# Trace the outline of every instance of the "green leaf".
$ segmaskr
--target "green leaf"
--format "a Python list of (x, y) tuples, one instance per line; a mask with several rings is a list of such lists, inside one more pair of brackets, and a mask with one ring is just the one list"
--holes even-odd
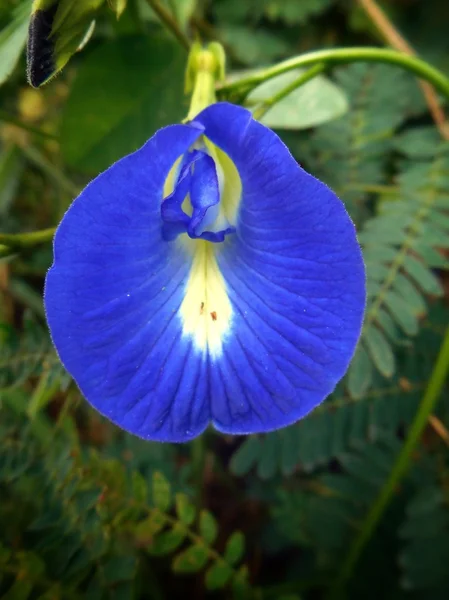
[(208, 560), (208, 552), (206, 546), (199, 544), (195, 544), (179, 554), (173, 559), (172, 566), (174, 572), (181, 573), (191, 573), (199, 571), (204, 567)]
[(172, 0), (171, 4), (174, 8), (176, 19), (182, 30), (186, 31), (190, 20), (194, 13), (197, 6), (197, 0)]
[(239, 531), (235, 531), (230, 537), (227, 542), (224, 553), (224, 557), (227, 562), (232, 565), (238, 563), (242, 558), (244, 551), (244, 546), (245, 540), (244, 535)]
[(207, 510), (202, 510), (200, 514), (199, 529), (201, 535), (206, 542), (210, 545), (214, 544), (218, 534), (218, 527), (217, 522), (213, 515)]
[(207, 571), (205, 577), (205, 585), (208, 590), (213, 590), (220, 589), (224, 587), (231, 577), (233, 572), (231, 567), (226, 563), (218, 559)]
[(132, 490), (133, 496), (135, 500), (141, 503), (146, 504), (148, 500), (148, 488), (146, 480), (143, 476), (139, 471), (133, 471), (131, 476), (132, 486)]
[(196, 512), (195, 506), (190, 502), (186, 494), (178, 493), (175, 498), (176, 504), (176, 511), (178, 516), (181, 521), (187, 525), (190, 525), (195, 520)]
[(224, 43), (232, 47), (234, 55), (244, 64), (251, 65), (264, 64), (282, 56), (289, 52), (289, 47), (286, 41), (281, 37), (274, 34), (265, 29), (251, 29), (243, 26), (233, 25), (231, 26), (225, 26), (220, 29), (220, 35)]
[(241, 476), (246, 474), (250, 470), (260, 457), (262, 450), (262, 443), (259, 437), (255, 436), (251, 436), (245, 439), (238, 449), (233, 455), (230, 464), (230, 469), (233, 474), (237, 476)]
[(145, 545), (151, 543), (155, 534), (156, 534), (165, 526), (166, 522), (165, 516), (157, 511), (154, 511), (145, 519), (137, 524), (134, 530), (134, 534), (136, 539), (140, 545)]
[(123, 156), (137, 149), (162, 126), (182, 120), (187, 110), (183, 97), (183, 74), (185, 58), (183, 52), (175, 43), (161, 35), (153, 35), (149, 37), (127, 37), (102, 44), (87, 57), (73, 86), (64, 111), (61, 133), (62, 152), (68, 164), (88, 173), (98, 173)]
[(443, 292), (440, 282), (434, 274), (419, 260), (413, 256), (409, 255), (404, 259), (404, 266), (407, 272), (415, 281), (420, 288), (427, 293), (437, 296), (441, 296)]
[(171, 553), (179, 547), (183, 542), (185, 538), (185, 531), (184, 526), (180, 524), (176, 524), (172, 530), (166, 531), (158, 535), (147, 549), (150, 554), (155, 555), (166, 555)]
[(127, 5), (127, 0), (109, 0), (109, 5), (110, 3), (111, 8), (116, 14), (117, 18), (121, 18), (120, 17), (124, 11)]
[(347, 376), (347, 385), (350, 396), (355, 399), (362, 398), (371, 385), (373, 372), (371, 360), (363, 345), (359, 344), (357, 350), (349, 368)]
[(375, 365), (381, 374), (382, 374), (386, 377), (391, 377), (395, 369), (395, 358), (390, 344), (387, 340), (383, 332), (375, 325), (369, 325), (364, 332), (364, 339), (369, 353)]
[(103, 566), (103, 577), (106, 584), (114, 584), (121, 581), (126, 581), (134, 579), (137, 567), (137, 562), (136, 557), (130, 555), (112, 556)]
[(152, 480), (152, 492), (153, 502), (156, 508), (157, 508), (164, 512), (170, 509), (171, 503), (171, 488), (169, 483), (163, 474), (159, 472), (154, 472)]
[[(347, 97), (340, 88), (323, 75), (319, 75), (292, 92), (275, 105), (262, 117), (261, 122), (272, 128), (285, 129), (304, 129), (317, 126), (342, 116), (348, 111)], [(249, 105), (262, 103), (298, 78), (306, 70), (300, 69), (295, 69), (263, 83), (250, 93), (247, 99)]]
[(258, 463), (257, 472), (258, 476), (262, 479), (268, 479), (274, 476), (279, 460), (281, 450), (280, 435), (276, 432), (272, 432), (263, 438), (261, 455)]
[(0, 85), (6, 81), (15, 67), (20, 57), (25, 46), (28, 32), (28, 22), (31, 9), (31, 0), (24, 0), (15, 8), (13, 19), (0, 33)]
[(242, 565), (234, 576), (232, 582), (233, 591), (235, 596), (236, 600), (245, 600), (248, 596), (248, 569), (246, 565)]
[(265, 14), (268, 19), (274, 21), (282, 20), (288, 25), (293, 25), (304, 24), (312, 17), (325, 11), (332, 4), (333, 0), (309, 0), (305, 1), (291, 0), (273, 0), (265, 5)]
[(394, 147), (400, 152), (411, 158), (432, 158), (435, 153), (435, 149), (440, 140), (440, 135), (436, 127), (433, 126), (429, 127), (417, 127), (408, 130), (397, 136), (394, 141)]
[(384, 302), (390, 313), (395, 320), (407, 335), (415, 335), (418, 331), (418, 320), (411, 310), (410, 304), (400, 296), (393, 291), (391, 289), (385, 296)]

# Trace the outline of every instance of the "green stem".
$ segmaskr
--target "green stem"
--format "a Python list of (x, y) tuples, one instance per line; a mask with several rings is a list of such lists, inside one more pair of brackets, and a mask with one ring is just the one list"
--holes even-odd
[(326, 49), (304, 54), (285, 61), (242, 79), (220, 86), (217, 91), (222, 96), (237, 93), (247, 94), (255, 87), (265, 81), (293, 69), (304, 67), (318, 63), (324, 63), (328, 65), (343, 64), (362, 61), (369, 62), (381, 62), (402, 67), (412, 72), (419, 77), (430, 82), (436, 89), (449, 99), (449, 80), (443, 73), (417, 57), (404, 54), (393, 50), (380, 48), (354, 47), (356, 48)]
[(0, 109), (0, 121), (4, 122), (9, 123), (26, 131), (33, 134), (38, 135), (47, 139), (57, 140), (56, 136), (50, 133), (48, 133), (40, 129), (34, 127), (22, 121), (13, 115), (6, 111)]
[(260, 120), (275, 104), (279, 102), (295, 90), (306, 83), (325, 70), (326, 66), (322, 63), (318, 63), (302, 74), (292, 82), (280, 90), (271, 97), (263, 101), (261, 105), (254, 110), (253, 115), (254, 119)]
[(170, 11), (157, 0), (147, 0), (147, 2), (163, 23), (173, 34), (176, 38), (186, 50), (190, 50), (190, 41), (183, 31), (182, 31), (173, 15), (172, 15)]
[(449, 370), (449, 327), (448, 327), (429, 381), (422, 400), (403, 446), (395, 462), (388, 478), (368, 513), (362, 525), (358, 534), (351, 545), (341, 570), (330, 592), (330, 597), (338, 598), (345, 585), (350, 579), (361, 554), (374, 531), (391, 499), (395, 494), (400, 481), (410, 467), (412, 454), (417, 445), (438, 400)]
[(0, 245), (4, 245), (11, 249), (21, 249), (35, 246), (52, 240), (55, 232), (55, 227), (29, 233), (13, 234), (4, 234), (0, 233)]

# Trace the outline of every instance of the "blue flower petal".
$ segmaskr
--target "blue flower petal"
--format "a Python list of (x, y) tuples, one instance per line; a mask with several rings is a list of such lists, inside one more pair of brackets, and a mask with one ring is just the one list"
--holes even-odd
[[(227, 104), (215, 104), (204, 111), (189, 125), (172, 126), (158, 132), (140, 151), (121, 160), (91, 183), (70, 207), (55, 236), (55, 261), (47, 276), (45, 300), (49, 325), (57, 351), (87, 399), (101, 412), (128, 431), (152, 440), (187, 441), (200, 433), (211, 419), (219, 430), (232, 433), (270, 431), (298, 420), (326, 397), (345, 372), (359, 336), (365, 301), (364, 268), (353, 225), (340, 200), (325, 186), (302, 170), (275, 133), (253, 120), (247, 110)], [(206, 135), (207, 152), (191, 150), (200, 135)], [(190, 194), (191, 216), (185, 212), (186, 194)], [(221, 194), (219, 218), (212, 212)]]
[(183, 300), (185, 283), (189, 275), (191, 260), (176, 243), (168, 243), (162, 238), (161, 203), (165, 180), (175, 161), (188, 150), (202, 132), (198, 127), (175, 125), (159, 131), (142, 149), (118, 162), (92, 182), (71, 205), (56, 233), (54, 245), (54, 263), (47, 276), (45, 294), (47, 317), (53, 340), (63, 364), (72, 375), (86, 398), (103, 414), (127, 430), (144, 438), (178, 441), (194, 438), (206, 427), (209, 420), (207, 360), (194, 354), (191, 341), (183, 336), (177, 312)]
[(195, 119), (204, 126), (206, 136), (230, 157), (239, 172), (242, 189), (235, 234), (217, 247), (216, 256), (231, 306), (228, 331), (224, 333), (221, 353), (213, 359), (210, 370), (211, 384), (211, 411), (215, 427), (223, 432), (242, 433), (273, 430), (291, 423), (304, 416), (330, 393), (347, 369), (360, 333), (365, 305), (365, 270), (354, 227), (341, 201), (323, 184), (300, 168), (276, 134), (253, 119), (247, 110), (223, 103), (208, 108)]

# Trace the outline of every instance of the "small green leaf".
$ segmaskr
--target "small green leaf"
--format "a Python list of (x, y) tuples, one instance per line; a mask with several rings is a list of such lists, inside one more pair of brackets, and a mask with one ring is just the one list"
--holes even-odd
[(395, 292), (391, 290), (385, 295), (384, 302), (392, 317), (407, 335), (416, 335), (419, 329), (417, 317), (413, 313), (410, 304)]
[(199, 571), (204, 567), (208, 560), (208, 552), (206, 546), (199, 544), (195, 544), (185, 550), (174, 558), (172, 566), (174, 572), (183, 573), (190, 573)]
[(162, 473), (158, 472), (153, 473), (152, 486), (152, 493), (154, 505), (158, 508), (163, 512), (169, 510), (171, 503), (171, 489), (169, 483)]
[(419, 260), (413, 256), (407, 255), (404, 260), (404, 268), (409, 276), (413, 278), (421, 289), (429, 294), (437, 296), (441, 296), (443, 292), (441, 285), (437, 277)]
[(147, 549), (150, 554), (155, 555), (166, 555), (171, 553), (181, 545), (185, 538), (185, 530), (182, 524), (179, 523), (174, 526), (172, 530), (164, 532), (158, 535)]
[(159, 532), (166, 524), (166, 519), (164, 515), (158, 511), (154, 511), (149, 517), (142, 521), (138, 523), (134, 530), (134, 534), (139, 544), (148, 544), (153, 540), (153, 536)]
[(250, 28), (238, 25), (227, 25), (220, 28), (220, 37), (223, 42), (231, 47), (235, 56), (244, 64), (250, 65), (261, 64), (272, 61), (283, 55), (289, 51), (289, 45), (283, 37), (275, 34), (265, 28)]
[(262, 451), (262, 443), (259, 437), (255, 436), (251, 436), (246, 439), (243, 442), (231, 458), (230, 469), (233, 474), (237, 476), (246, 475), (258, 460)]
[(426, 126), (424, 127), (415, 127), (411, 129), (407, 129), (404, 133), (396, 136), (393, 141), (394, 147), (400, 152), (411, 158), (431, 158), (435, 156), (436, 149), (440, 140), (440, 136), (438, 130), (433, 126)]
[(232, 585), (236, 600), (243, 600), (248, 597), (248, 569), (246, 565), (242, 565), (237, 572), (234, 577), (232, 581)]
[[(305, 129), (317, 126), (338, 118), (345, 114), (348, 109), (348, 103), (345, 94), (338, 86), (322, 75), (318, 75), (310, 81), (295, 90), (276, 104), (262, 117), (261, 122), (272, 128), (283, 129)], [(250, 105), (259, 104), (274, 95), (297, 79), (305, 71), (302, 69), (296, 69), (278, 76), (262, 84), (249, 94), (247, 101)]]
[(231, 567), (225, 562), (218, 560), (207, 571), (205, 577), (205, 585), (208, 590), (214, 590), (219, 589), (224, 587), (231, 577), (233, 572)]
[(117, 19), (121, 16), (125, 9), (127, 5), (127, 0), (109, 0), (109, 3), (113, 11), (116, 13)]
[(263, 439), (262, 445), (262, 450), (257, 469), (258, 476), (262, 479), (271, 479), (276, 473), (280, 459), (281, 445), (281, 439), (278, 432), (273, 432), (266, 435)]
[(131, 476), (132, 480), (132, 491), (134, 499), (139, 502), (146, 504), (148, 500), (148, 488), (147, 483), (145, 479), (142, 474), (138, 471), (133, 471)]
[(207, 510), (202, 510), (200, 514), (200, 518), (199, 527), (200, 533), (204, 540), (210, 545), (214, 544), (217, 537), (218, 531), (218, 527), (217, 522), (213, 515)]
[(232, 565), (238, 563), (241, 559), (243, 555), (244, 551), (244, 535), (239, 531), (235, 531), (230, 537), (227, 542), (224, 553), (224, 557), (227, 562)]
[(266, 3), (261, 3), (265, 14), (268, 19), (274, 21), (282, 20), (288, 25), (303, 25), (312, 17), (325, 11), (331, 4), (333, 0), (308, 0), (304, 2), (296, 0), (272, 0)]
[(104, 582), (109, 585), (122, 581), (134, 580), (137, 566), (137, 561), (135, 556), (125, 555), (120, 556), (115, 556), (110, 558), (103, 566), (103, 574)]
[(12, 21), (0, 32), (0, 85), (6, 81), (12, 72), (18, 61), (25, 46), (28, 32), (28, 22), (31, 9), (30, 0), (23, 0), (17, 7), (14, 12)]
[(197, 4), (197, 0), (172, 0), (172, 6), (174, 7), (176, 19), (182, 30), (186, 30), (189, 22), (195, 11)]
[(371, 385), (373, 372), (372, 363), (365, 348), (361, 343), (359, 345), (349, 368), (347, 378), (347, 383), (348, 391), (351, 397), (357, 399), (362, 398)]
[(381, 374), (387, 377), (391, 377), (395, 369), (395, 358), (390, 344), (381, 330), (376, 325), (370, 325), (365, 328), (363, 340), (366, 344), (367, 349), (375, 365)]
[(191, 504), (187, 495), (180, 493), (176, 494), (176, 511), (178, 516), (181, 521), (187, 525), (190, 525), (194, 521), (196, 514), (195, 507)]

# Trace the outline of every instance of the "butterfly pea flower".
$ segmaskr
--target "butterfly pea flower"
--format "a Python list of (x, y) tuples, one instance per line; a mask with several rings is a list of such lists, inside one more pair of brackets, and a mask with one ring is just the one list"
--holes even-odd
[(54, 243), (54, 262), (46, 278), (45, 305), (53, 342), (62, 361), (89, 402), (104, 415), (125, 430), (146, 439), (181, 443), (197, 436), (210, 424), (228, 435), (271, 431), (296, 422), (326, 398), (347, 370), (360, 334), (365, 302), (365, 272), (354, 226), (342, 203), (331, 190), (300, 167), (278, 136), (241, 107), (223, 102), (210, 105), (189, 122), (168, 126), (158, 131), (141, 149), (117, 162), (88, 185), (70, 207), (57, 230)]

